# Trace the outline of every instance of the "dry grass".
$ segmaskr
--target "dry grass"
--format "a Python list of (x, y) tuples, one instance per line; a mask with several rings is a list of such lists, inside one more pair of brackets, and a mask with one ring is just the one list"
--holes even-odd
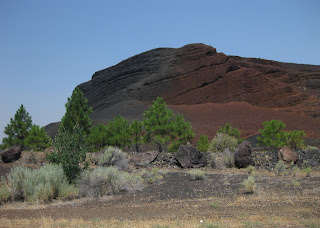
[(13, 219), (0, 218), (0, 227), (16, 228), (29, 227), (55, 228), (64, 227), (89, 227), (126, 228), (158, 228), (171, 227), (169, 228), (182, 227), (188, 228), (203, 227), (282, 227), (295, 226), (318, 227), (320, 226), (320, 219), (303, 219), (305, 220), (294, 219), (287, 217), (282, 217), (262, 215), (257, 215), (251, 216), (247, 216), (224, 218), (213, 218), (209, 219), (201, 218), (197, 219), (171, 220), (148, 220), (126, 221), (112, 220), (94, 219), (90, 220), (76, 219), (61, 219), (55, 220), (49, 217), (45, 217), (36, 219)]

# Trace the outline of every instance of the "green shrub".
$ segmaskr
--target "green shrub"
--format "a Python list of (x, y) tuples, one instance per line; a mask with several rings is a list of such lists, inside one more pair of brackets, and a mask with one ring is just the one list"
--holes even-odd
[(151, 171), (148, 171), (145, 169), (142, 170), (139, 175), (141, 176), (146, 183), (151, 184), (158, 183), (163, 179), (163, 175), (161, 175), (158, 168), (152, 168)]
[(245, 188), (246, 193), (253, 193), (255, 191), (256, 183), (255, 185), (255, 180), (253, 176), (250, 176), (242, 182), (242, 184)]
[(217, 162), (216, 155), (214, 153), (210, 153), (209, 155), (208, 153), (208, 163), (210, 167), (216, 169), (217, 167)]
[(225, 150), (226, 149), (233, 151), (235, 150), (238, 144), (238, 143), (237, 139), (233, 137), (226, 134), (220, 133), (218, 133), (212, 140), (210, 143), (209, 147), (209, 151), (212, 152), (221, 152)]
[(51, 138), (49, 137), (44, 128), (37, 125), (33, 125), (28, 133), (28, 135), (25, 140), (25, 143), (28, 148), (34, 150), (38, 151), (42, 151), (50, 146), (51, 146), (52, 142)]
[(193, 169), (189, 171), (190, 177), (191, 175), (191, 180), (204, 180), (205, 178), (205, 172), (204, 172), (199, 169)]
[(305, 172), (306, 173), (306, 177), (310, 177), (311, 175), (311, 171), (312, 171), (310, 166), (308, 167), (304, 169), (303, 168), (303, 172)]
[(91, 150), (95, 151), (99, 151), (99, 150), (107, 145), (108, 131), (108, 129), (106, 125), (104, 124), (99, 124), (96, 126), (94, 126), (90, 128), (90, 133), (87, 138), (87, 143)]
[(279, 160), (276, 164), (274, 170), (277, 175), (281, 175), (285, 173), (287, 169), (286, 166), (282, 160)]
[(293, 179), (292, 178), (291, 183), (294, 187), (295, 188), (297, 188), (301, 186), (301, 184), (295, 179)]
[(71, 200), (77, 198), (79, 195), (79, 189), (72, 184), (64, 183), (59, 186), (59, 192), (58, 199), (67, 200)]
[(71, 182), (75, 180), (83, 170), (87, 168), (88, 164), (86, 162), (86, 157), (87, 149), (86, 138), (85, 133), (79, 125), (75, 125), (72, 132), (68, 131), (64, 129), (63, 125), (59, 125), (59, 132), (55, 139), (53, 143), (55, 151), (54, 151), (47, 155), (48, 160), (52, 163), (61, 164), (62, 167), (67, 177), (69, 182)]
[(259, 144), (262, 145), (266, 146), (270, 146), (274, 148), (279, 148), (283, 146), (287, 146), (291, 148), (292, 149), (301, 149), (305, 147), (303, 139), (306, 135), (304, 131), (298, 130), (294, 130), (290, 132), (285, 132), (284, 129), (287, 126), (282, 121), (272, 120), (271, 121), (267, 121), (263, 123), (264, 129), (260, 129), (260, 133), (262, 137), (258, 137)]
[(179, 141), (172, 141), (168, 147), (168, 152), (177, 152), (180, 146), (184, 144), (183, 143)]
[(12, 168), (10, 172), (7, 177), (8, 182), (8, 186), (12, 194), (14, 200), (24, 200), (30, 202), (36, 201), (45, 203), (50, 201), (56, 198), (64, 198), (62, 194), (63, 192), (62, 187), (66, 188), (69, 184), (63, 170), (61, 166), (48, 164), (38, 169), (31, 169), (21, 166)]
[(122, 191), (127, 191), (140, 190), (143, 186), (143, 182), (142, 178), (136, 175), (121, 171), (114, 167), (99, 167), (93, 170), (87, 170), (83, 172), (78, 182), (78, 186), (80, 191), (80, 195), (87, 197), (99, 197), (107, 195), (118, 194)]
[(246, 170), (249, 175), (254, 174), (254, 173), (256, 169), (254, 166), (250, 165), (246, 168)]
[(234, 167), (234, 156), (229, 149), (225, 149), (223, 153), (224, 160), (224, 164), (226, 168), (230, 168)]
[(298, 166), (295, 165), (291, 166), (291, 170), (290, 168), (291, 172), (291, 174), (293, 177), (297, 177), (296, 176), (300, 170)]
[(128, 162), (125, 155), (120, 149), (113, 147), (109, 147), (105, 149), (104, 153), (97, 157), (97, 165), (100, 166), (113, 166), (119, 169), (120, 170), (124, 170), (128, 168)]
[(198, 141), (197, 142), (197, 149), (202, 152), (207, 152), (209, 148), (209, 141), (207, 136), (205, 135), (201, 135)]
[(235, 138), (240, 139), (241, 134), (240, 133), (239, 129), (236, 128), (231, 126), (230, 123), (226, 123), (225, 126), (219, 128), (219, 131), (218, 129), (217, 133), (221, 133), (229, 135)]
[(7, 185), (6, 183), (5, 185), (6, 180), (3, 178), (1, 178), (0, 189), (0, 205), (5, 203), (11, 200), (12, 196), (12, 193)]

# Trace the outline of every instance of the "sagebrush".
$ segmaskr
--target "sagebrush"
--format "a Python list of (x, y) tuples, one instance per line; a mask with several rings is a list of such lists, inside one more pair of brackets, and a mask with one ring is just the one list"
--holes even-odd
[(211, 152), (221, 152), (225, 150), (226, 149), (233, 151), (237, 148), (238, 142), (238, 141), (236, 138), (229, 135), (228, 134), (218, 133), (212, 140), (209, 145), (209, 147), (208, 151)]
[(100, 166), (113, 166), (121, 170), (124, 170), (128, 168), (128, 162), (126, 158), (126, 155), (119, 149), (115, 147), (109, 147), (105, 149), (105, 150), (102, 154), (97, 157), (97, 165)]

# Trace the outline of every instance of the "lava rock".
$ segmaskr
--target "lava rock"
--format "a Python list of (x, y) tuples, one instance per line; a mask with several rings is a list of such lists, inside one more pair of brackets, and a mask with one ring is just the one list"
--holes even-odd
[(199, 151), (194, 147), (190, 145), (186, 145), (188, 146), (180, 146), (176, 156), (177, 164), (179, 166), (183, 168), (196, 168), (203, 167), (207, 165), (207, 160), (205, 155)]
[(243, 141), (238, 147), (238, 148), (234, 155), (235, 166), (238, 168), (245, 168), (250, 165), (254, 165), (253, 158), (252, 159), (251, 143), (248, 141)]
[(292, 151), (286, 146), (285, 146), (281, 148), (278, 153), (278, 158), (279, 160), (283, 160), (286, 165), (289, 166), (290, 166), (292, 162), (295, 164), (296, 164), (299, 159), (299, 158), (298, 154)]
[(158, 156), (158, 152), (154, 151), (149, 151), (151, 152), (136, 153), (131, 156), (130, 162), (136, 166), (143, 167), (150, 165), (150, 164), (156, 160)]
[(4, 151), (0, 152), (0, 156), (1, 156), (3, 162), (5, 163), (9, 163), (13, 162), (17, 160), (21, 157), (21, 153), (22, 151), (20, 146), (14, 146), (16, 147), (12, 147)]

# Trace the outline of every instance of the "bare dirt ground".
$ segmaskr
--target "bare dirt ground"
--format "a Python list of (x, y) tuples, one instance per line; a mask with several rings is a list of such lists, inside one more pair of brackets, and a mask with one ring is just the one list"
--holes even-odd
[[(46, 205), (40, 205), (21, 203), (13, 203), (0, 206), (0, 227), (124, 227), (289, 227), (320, 227), (320, 171), (313, 171), (312, 176), (307, 178), (300, 172), (297, 177), (285, 176), (275, 176), (273, 172), (258, 171), (256, 177), (256, 191), (252, 194), (245, 194), (244, 188), (240, 183), (248, 176), (244, 170), (230, 169), (222, 171), (207, 170), (206, 178), (202, 180), (192, 181), (189, 174), (185, 170), (175, 169), (168, 171), (161, 183), (149, 186), (141, 191), (130, 194), (126, 193), (116, 196), (110, 196), (98, 199), (80, 199), (69, 202), (56, 202)], [(292, 183), (294, 178), (300, 185)]]

